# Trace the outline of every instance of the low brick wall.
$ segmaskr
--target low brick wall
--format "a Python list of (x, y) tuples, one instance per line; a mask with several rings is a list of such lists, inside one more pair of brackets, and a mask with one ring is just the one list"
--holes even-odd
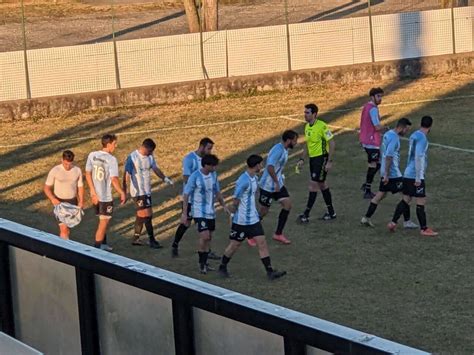
[(393, 80), (448, 73), (474, 73), (474, 52), (464, 54), (429, 57), (397, 61), (382, 62), (299, 71), (277, 73), (187, 82), (80, 94), (11, 101), (0, 102), (0, 121), (10, 121), (24, 119), (39, 119), (43, 117), (68, 116), (82, 112), (106, 108), (140, 105), (153, 105), (182, 102), (232, 94), (279, 90), (309, 86), (318, 83), (328, 83), (375, 82), (383, 80)]

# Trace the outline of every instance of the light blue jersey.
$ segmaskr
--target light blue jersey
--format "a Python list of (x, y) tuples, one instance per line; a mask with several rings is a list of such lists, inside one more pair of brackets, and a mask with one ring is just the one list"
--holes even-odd
[(86, 168), (86, 172), (90, 172), (92, 176), (92, 180), (99, 200), (101, 202), (109, 202), (113, 200), (111, 185), (112, 179), (114, 177), (118, 177), (118, 163), (116, 158), (108, 152), (102, 151), (96, 151), (90, 153), (87, 159)]
[(259, 215), (256, 208), (255, 197), (258, 187), (258, 179), (256, 175), (252, 177), (245, 171), (237, 180), (233, 197), (239, 200), (240, 202), (237, 210), (233, 217), (232, 222), (239, 225), (251, 225), (260, 221)]
[[(427, 153), (429, 144), (426, 136), (420, 129), (411, 134), (409, 141), (409, 147), (407, 165), (404, 173), (404, 177), (411, 179), (416, 179), (420, 181), (425, 179), (425, 173), (428, 162), (428, 155)], [(416, 167), (416, 163), (417, 157), (420, 163), (419, 170), (417, 175)]]
[(220, 192), (220, 188), (216, 173), (214, 172), (206, 175), (202, 173), (200, 169), (199, 169), (190, 176), (184, 189), (184, 193), (192, 197), (192, 206), (191, 213), (194, 218), (198, 218), (215, 219), (215, 210), (214, 203), (217, 193)]
[(398, 134), (395, 130), (390, 130), (384, 134), (382, 142), (381, 153), (381, 166), (380, 171), (382, 176), (384, 176), (386, 169), (386, 157), (392, 157), (392, 162), (388, 171), (388, 179), (403, 177), (400, 168), (400, 138)]
[(154, 158), (153, 155), (142, 155), (137, 149), (127, 157), (125, 164), (125, 171), (129, 174), (131, 178), (130, 193), (132, 197), (147, 195), (151, 195), (151, 170), (159, 168), (158, 167)]
[[(202, 157), (201, 157), (194, 151), (189, 153), (184, 157), (182, 164), (182, 175), (187, 177), (191, 176), (194, 172), (198, 170), (202, 167), (201, 165)], [(192, 202), (192, 198), (190, 196), (189, 202), (191, 203)], [(184, 191), (184, 186), (185, 184), (183, 182), (183, 193)]]
[(260, 187), (264, 190), (270, 192), (275, 192), (275, 183), (270, 175), (268, 171), (268, 166), (273, 166), (278, 179), (279, 184), (280, 188), (284, 186), (284, 182), (283, 169), (288, 160), (288, 152), (282, 143), (277, 143), (270, 151), (266, 163), (265, 170), (260, 181)]

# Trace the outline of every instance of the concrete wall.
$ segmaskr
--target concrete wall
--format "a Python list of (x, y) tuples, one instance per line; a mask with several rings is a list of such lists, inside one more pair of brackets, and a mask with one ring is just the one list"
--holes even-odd
[(321, 83), (337, 82), (344, 83), (367, 81), (394, 80), (401, 78), (414, 78), (426, 75), (432, 75), (448, 73), (474, 73), (474, 53), (439, 56), (416, 59), (336, 67), (324, 69), (304, 70), (267, 74), (188, 82), (99, 92), (24, 100), (0, 102), (0, 121), (6, 121), (53, 116), (67, 116), (87, 110), (138, 105), (153, 105), (167, 103), (173, 103), (206, 98), (233, 93), (250, 93), (256, 91), (284, 90), (290, 88), (303, 87)]
[[(291, 24), (287, 33), (286, 26), (273, 26), (204, 33), (202, 49), (200, 34), (187, 34), (117, 42), (117, 61), (114, 56), (113, 43), (107, 43), (29, 50), (27, 54), (32, 98), (100, 91), (198, 80), (269, 73), (296, 70), (372, 62), (369, 23), (368, 17), (354, 18)], [(425, 11), (373, 16), (374, 61), (395, 60), (449, 54), (454, 52), (451, 13), (451, 9)], [(19, 52), (0, 53), (0, 101), (26, 99), (27, 95), (23, 53)], [(455, 44), (457, 53), (474, 51), (473, 29), (474, 7), (456, 8), (454, 12)]]

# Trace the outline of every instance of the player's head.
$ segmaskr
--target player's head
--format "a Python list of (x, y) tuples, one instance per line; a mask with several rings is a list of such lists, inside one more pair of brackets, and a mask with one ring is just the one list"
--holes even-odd
[(68, 171), (74, 166), (73, 163), (75, 155), (74, 154), (71, 150), (65, 150), (62, 154), (62, 164), (64, 168)]
[(141, 151), (144, 155), (149, 155), (153, 154), (154, 150), (155, 150), (156, 146), (155, 142), (152, 139), (148, 138), (142, 142)]
[(109, 152), (112, 153), (115, 149), (117, 145), (117, 136), (114, 134), (106, 134), (104, 135), (103, 135), (101, 140), (102, 146), (105, 149)]
[(282, 138), (283, 144), (284, 144), (286, 148), (292, 149), (296, 146), (298, 137), (298, 133), (292, 130), (287, 130), (283, 133)]
[(214, 143), (210, 138), (206, 137), (205, 137), (200, 140), (199, 145), (198, 151), (202, 157), (203, 156), (206, 155), (211, 154), (211, 153)]
[(421, 119), (421, 124), (420, 124), (422, 128), (426, 129), (428, 132), (431, 128), (433, 123), (433, 118), (430, 116), (423, 116)]
[(319, 110), (316, 104), (312, 103), (310, 103), (305, 105), (304, 113), (305, 121), (307, 122), (311, 122), (315, 120), (317, 116)]
[(370, 89), (369, 94), (370, 97), (373, 102), (377, 105), (378, 105), (382, 102), (382, 98), (384, 93), (383, 89), (379, 87), (375, 87), (375, 88)]
[(253, 154), (248, 157), (246, 162), (249, 169), (254, 169), (257, 174), (261, 169), (262, 167), (263, 158), (259, 155), (257, 155)]
[(203, 168), (210, 172), (215, 171), (218, 164), (219, 164), (219, 160), (217, 156), (212, 154), (204, 155), (201, 161), (201, 164)]
[(409, 130), (411, 125), (411, 121), (407, 118), (402, 118), (400, 119), (399, 119), (396, 126), (396, 130), (397, 130), (399, 135), (401, 136), (405, 136), (408, 132)]

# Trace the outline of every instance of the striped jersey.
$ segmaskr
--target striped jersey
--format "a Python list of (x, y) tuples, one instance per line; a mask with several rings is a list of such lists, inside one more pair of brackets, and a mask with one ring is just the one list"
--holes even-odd
[(275, 192), (275, 184), (273, 180), (268, 171), (268, 166), (273, 166), (279, 182), (280, 188), (284, 185), (284, 180), (283, 169), (288, 160), (288, 152), (282, 143), (277, 143), (279, 144), (274, 145), (270, 151), (266, 163), (265, 170), (260, 181), (260, 188), (266, 191), (271, 192)]
[(251, 225), (259, 222), (260, 218), (256, 206), (255, 197), (258, 187), (258, 176), (250, 176), (248, 172), (244, 172), (237, 180), (233, 196), (234, 198), (239, 200), (240, 202), (237, 210), (233, 217), (232, 222), (239, 225)]
[(214, 203), (217, 193), (220, 192), (220, 187), (217, 178), (217, 174), (213, 172), (206, 175), (200, 169), (191, 174), (184, 188), (184, 194), (188, 195), (192, 197), (192, 202), (191, 215), (195, 218), (215, 219), (215, 208)]
[(153, 156), (154, 155), (142, 155), (137, 149), (127, 157), (125, 164), (125, 171), (130, 175), (131, 179), (130, 189), (130, 193), (132, 197), (147, 195), (151, 195), (151, 171), (158, 168), (157, 164)]

